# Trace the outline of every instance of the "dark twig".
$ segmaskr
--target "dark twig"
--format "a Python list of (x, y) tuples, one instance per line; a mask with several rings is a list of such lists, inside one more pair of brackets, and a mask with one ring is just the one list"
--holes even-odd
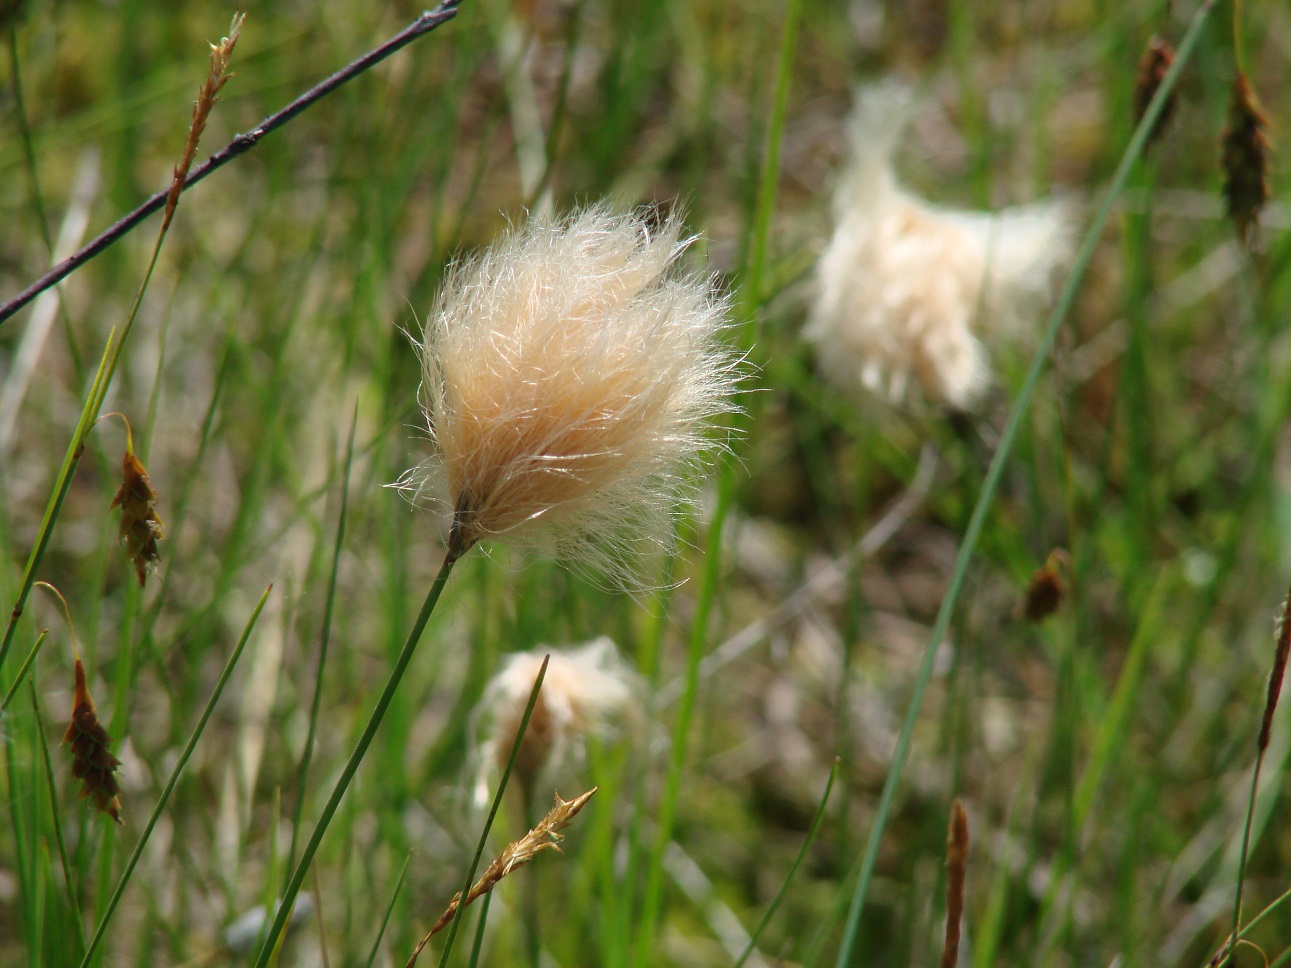
[[(287, 123), (314, 103), (416, 39), (455, 17), (459, 0), (443, 0), (434, 9), (424, 12), (410, 25), (392, 38), (337, 72), (246, 133), (236, 135), (229, 144), (190, 172), (184, 183), (185, 191), (225, 164), (256, 146), (265, 135)], [(168, 189), (154, 195), (78, 251), (0, 307), (0, 325), (42, 293), (124, 236), (150, 215), (162, 209), (166, 204)]]

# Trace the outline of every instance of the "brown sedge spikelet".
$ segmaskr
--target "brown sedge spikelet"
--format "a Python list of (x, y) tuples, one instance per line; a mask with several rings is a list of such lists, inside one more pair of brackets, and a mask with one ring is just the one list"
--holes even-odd
[(1268, 120), (1258, 104), (1253, 90), (1244, 72), (1239, 71), (1234, 81), (1230, 100), (1228, 123), (1221, 140), (1221, 167), (1223, 179), (1222, 192), (1228, 217), (1232, 220), (1244, 245), (1249, 249), (1253, 245), (1260, 215), (1269, 197), (1268, 175), (1270, 144), (1267, 135)]
[(111, 503), (110, 509), (120, 508), (119, 540), (134, 565), (140, 588), (144, 587), (148, 570), (156, 567), (159, 560), (158, 541), (165, 539), (164, 525), (156, 510), (158, 497), (145, 468), (134, 452), (131, 426), (127, 418), (120, 413), (112, 412), (103, 416), (118, 416), (125, 422), (127, 431), (127, 445), (122, 464), (122, 482)]
[(946, 862), (947, 872), (947, 914), (941, 968), (956, 968), (962, 931), (969, 838), (968, 817), (962, 801), (957, 798), (953, 802), (948, 828)]
[(82, 662), (78, 655), (75, 660), (75, 688), (72, 718), (62, 742), (70, 748), (73, 759), (73, 774), (82, 784), (81, 797), (92, 801), (97, 810), (106, 814), (119, 824), (123, 823), (116, 771), (121, 763), (109, 750), (113, 740), (98, 720), (96, 708), (88, 689)]
[(556, 793), (554, 806), (535, 827), (519, 840), (511, 843), (493, 860), (469, 891), (463, 901), (460, 891), (456, 894), (435, 924), (418, 944), (407, 961), (406, 968), (410, 968), (431, 938), (450, 923), (459, 908), (470, 904), (493, 889), (501, 880), (530, 861), (547, 848), (561, 853), (559, 844), (564, 838), (560, 831), (568, 825), (597, 791), (597, 786), (567, 802)]
[[(1133, 101), (1135, 123), (1141, 121), (1175, 57), (1175, 49), (1168, 41), (1158, 35), (1152, 35), (1138, 65)], [(1156, 142), (1169, 122), (1175, 110), (1177, 99), (1173, 90), (1163, 106), (1147, 137), (1147, 148)]]
[(121, 764), (110, 750), (113, 740), (98, 720), (96, 707), (89, 691), (85, 671), (80, 657), (68, 603), (60, 591), (48, 582), (38, 581), (34, 585), (46, 588), (61, 601), (72, 640), (74, 657), (74, 694), (71, 721), (62, 739), (62, 744), (69, 746), (73, 760), (72, 775), (82, 783), (81, 797), (92, 801), (97, 809), (121, 825), (121, 806), (116, 771)]
[(1055, 548), (1048, 556), (1043, 566), (1035, 571), (1030, 578), (1024, 597), (1018, 608), (1019, 615), (1032, 623), (1039, 622), (1056, 612), (1061, 605), (1066, 592), (1066, 585), (1062, 576), (1069, 563), (1069, 556), (1063, 548)]
[(555, 220), (533, 215), (526, 225), (451, 270), (428, 320), (420, 347), (423, 371), (420, 395), (433, 450), (430, 458), (396, 482), (414, 501), (430, 503), (449, 516), (449, 555), (457, 558), (478, 541), (495, 539), (579, 564), (628, 588), (642, 586), (638, 564), (646, 551), (672, 543), (671, 519), (693, 487), (685, 470), (722, 445), (705, 434), (719, 415), (735, 410), (728, 398), (738, 378), (737, 357), (718, 339), (726, 324), (727, 301), (707, 278), (682, 272), (677, 265), (688, 245), (678, 215), (617, 214), (600, 204)]
[(1291, 649), (1291, 589), (1287, 599), (1283, 604), (1276, 626), (1276, 637), (1275, 654), (1267, 689), (1266, 701), (1257, 745), (1258, 751), (1261, 755), (1267, 750), (1270, 741), (1274, 714), (1277, 707)]
[(245, 14), (234, 14), (228, 35), (222, 38), (218, 44), (211, 44), (210, 69), (194, 103), (191, 123), (180, 161), (176, 164), (164, 211), (162, 232), (164, 233), (172, 218), (207, 121), (223, 87), (232, 75), (228, 70), (233, 50), (239, 37)]

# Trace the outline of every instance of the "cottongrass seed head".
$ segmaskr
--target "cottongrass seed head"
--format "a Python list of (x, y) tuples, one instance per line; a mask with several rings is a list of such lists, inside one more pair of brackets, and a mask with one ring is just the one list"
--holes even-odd
[(738, 360), (721, 338), (728, 304), (711, 280), (678, 267), (689, 242), (676, 215), (618, 214), (599, 204), (556, 220), (535, 216), (482, 253), (451, 268), (420, 342), (423, 371), (421, 395), (433, 456), (397, 482), (414, 500), (434, 505), (450, 517), (449, 554), (458, 556), (478, 541), (498, 539), (528, 551), (559, 557), (627, 587), (640, 586), (641, 552), (671, 545), (672, 515), (692, 492), (694, 465), (724, 443), (710, 432), (718, 416), (731, 410)]
[(834, 233), (818, 261), (815, 301), (803, 336), (815, 345), (821, 372), (844, 389), (860, 386), (896, 403), (908, 399), (915, 384), (930, 401), (969, 409), (992, 381), (986, 344), (1016, 335), (1047, 296), (1054, 271), (1070, 256), (1073, 239), (1070, 211), (1062, 202), (1045, 201), (989, 213), (938, 208), (901, 187), (893, 169), (893, 157), (914, 107), (914, 92), (897, 82), (888, 82), (859, 91), (849, 125), (850, 155), (834, 196)]
[(587, 779), (576, 774), (583, 769), (591, 742), (612, 742), (621, 735), (621, 728), (639, 722), (644, 688), (637, 675), (621, 657), (612, 639), (602, 636), (578, 646), (562, 649), (541, 648), (513, 654), (487, 685), (475, 712), (476, 731), (474, 801), (478, 808), (488, 804), (495, 775), (505, 766), (542, 661), (549, 655), (547, 671), (517, 757), (514, 776), (526, 794), (534, 790), (567, 787)]

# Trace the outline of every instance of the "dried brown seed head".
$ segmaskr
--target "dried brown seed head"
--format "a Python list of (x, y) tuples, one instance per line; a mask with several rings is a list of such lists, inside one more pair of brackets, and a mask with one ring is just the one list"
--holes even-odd
[(1234, 83), (1229, 108), (1228, 126), (1221, 139), (1221, 166), (1223, 178), (1223, 195), (1228, 216), (1232, 219), (1244, 244), (1250, 249), (1254, 241), (1260, 215), (1269, 197), (1268, 176), (1270, 145), (1267, 135), (1268, 122), (1244, 73), (1239, 71)]
[(544, 850), (552, 849), (559, 853), (563, 837), (560, 831), (568, 825), (596, 792), (598, 788), (594, 788), (566, 802), (556, 792), (554, 806), (535, 827), (519, 840), (511, 843), (495, 858), (470, 889), (463, 901), (460, 891), (455, 895), (436, 923), (415, 948), (406, 964), (406, 968), (410, 968), (431, 938), (449, 924), (460, 907), (468, 905), (490, 891), (504, 878), (527, 863)]
[(1055, 549), (1048, 557), (1044, 565), (1033, 573), (1019, 609), (1022, 616), (1031, 622), (1039, 622), (1055, 612), (1061, 605), (1066, 589), (1062, 573), (1067, 563), (1067, 553), (1061, 549)]
[(113, 740), (98, 720), (96, 708), (88, 689), (83, 665), (79, 657), (75, 661), (75, 688), (72, 718), (62, 742), (70, 747), (73, 759), (73, 775), (82, 782), (81, 797), (91, 799), (98, 811), (108, 814), (118, 824), (122, 823), (118, 781), (115, 774), (121, 762), (109, 751)]
[(158, 496), (144, 467), (131, 449), (127, 449), (123, 461), (123, 480), (109, 508), (121, 508), (119, 539), (128, 556), (135, 566), (140, 587), (144, 586), (148, 569), (156, 566), (159, 559), (157, 542), (165, 538), (163, 523), (155, 509)]
[[(1150, 40), (1139, 62), (1133, 100), (1135, 123), (1141, 121), (1175, 57), (1174, 47), (1160, 36), (1154, 35)], [(1177, 98), (1172, 90), (1149, 133), (1147, 143), (1149, 147), (1158, 139), (1174, 113)]]

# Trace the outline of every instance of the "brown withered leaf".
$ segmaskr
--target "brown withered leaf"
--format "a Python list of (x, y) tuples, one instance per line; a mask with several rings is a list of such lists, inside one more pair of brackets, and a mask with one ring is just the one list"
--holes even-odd
[(118, 784), (116, 774), (121, 762), (109, 751), (112, 739), (99, 721), (94, 703), (88, 689), (83, 665), (79, 657), (75, 661), (75, 689), (72, 719), (62, 741), (64, 745), (70, 746), (73, 759), (73, 775), (82, 782), (81, 796), (92, 800), (98, 810), (109, 815), (118, 824), (122, 823)]
[(121, 508), (119, 539), (129, 558), (134, 563), (140, 587), (144, 586), (148, 569), (157, 565), (159, 558), (157, 543), (165, 538), (163, 523), (155, 509), (158, 496), (144, 467), (132, 451), (128, 449), (123, 460), (123, 481), (109, 508)]
[[(1139, 62), (1133, 99), (1133, 109), (1136, 122), (1141, 121), (1175, 57), (1174, 47), (1165, 39), (1155, 35), (1150, 40)], [(1176, 104), (1176, 96), (1172, 90), (1148, 135), (1147, 143), (1149, 147), (1158, 139), (1173, 114)]]
[(1260, 215), (1269, 197), (1268, 170), (1271, 147), (1266, 134), (1268, 122), (1244, 73), (1240, 71), (1234, 81), (1229, 108), (1228, 125), (1221, 138), (1221, 166), (1223, 178), (1223, 195), (1228, 216), (1232, 219), (1242, 241), (1248, 248), (1252, 246)]

